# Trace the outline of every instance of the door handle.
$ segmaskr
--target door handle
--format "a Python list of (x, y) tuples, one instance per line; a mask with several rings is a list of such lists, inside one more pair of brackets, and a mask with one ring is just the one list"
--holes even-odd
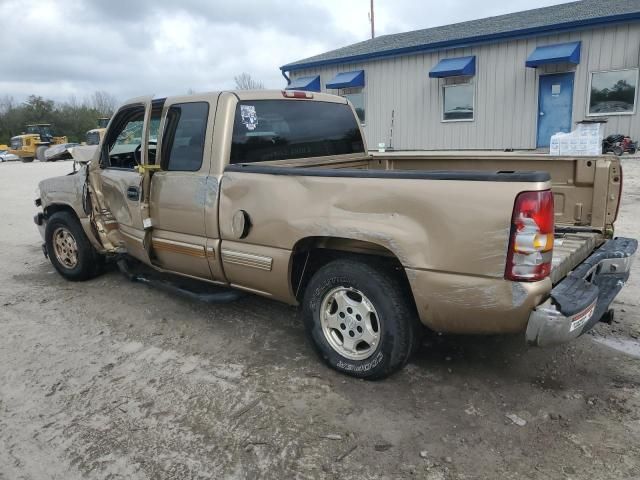
[(127, 189), (127, 197), (129, 200), (133, 200), (135, 201), (139, 200), (140, 195), (139, 194), (139, 187), (135, 186), (129, 186)]
[(544, 116), (545, 115), (544, 112), (540, 111), (542, 112), (539, 112), (540, 117), (541, 116)]

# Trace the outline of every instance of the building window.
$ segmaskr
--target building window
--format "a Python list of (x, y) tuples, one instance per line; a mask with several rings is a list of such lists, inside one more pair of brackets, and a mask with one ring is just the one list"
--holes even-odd
[(591, 75), (588, 115), (594, 116), (605, 115), (618, 115), (631, 114), (635, 113), (636, 91), (638, 80), (638, 69), (627, 69), (625, 70), (592, 72)]
[(443, 114), (442, 121), (474, 121), (474, 104), (475, 86), (471, 83), (443, 85)]
[(361, 124), (365, 125), (365, 101), (364, 92), (363, 88), (348, 88), (346, 89), (341, 89), (340, 93), (343, 97), (347, 99), (352, 103)]

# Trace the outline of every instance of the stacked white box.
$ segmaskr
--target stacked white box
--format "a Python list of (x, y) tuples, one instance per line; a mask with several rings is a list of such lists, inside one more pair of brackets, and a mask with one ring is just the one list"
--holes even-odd
[(577, 125), (576, 129), (569, 133), (557, 133), (552, 136), (550, 144), (550, 155), (587, 156), (598, 155), (602, 153), (603, 130), (603, 123), (582, 123)]

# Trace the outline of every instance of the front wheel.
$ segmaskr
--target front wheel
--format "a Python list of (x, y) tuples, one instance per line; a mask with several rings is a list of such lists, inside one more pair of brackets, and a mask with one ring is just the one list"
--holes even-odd
[(390, 375), (405, 365), (414, 349), (418, 338), (418, 323), (415, 308), (401, 279), (391, 270), (364, 261), (343, 259), (328, 263), (315, 274), (306, 289), (303, 304), (303, 319), (308, 336), (322, 359), (332, 368), (355, 377), (369, 379), (380, 379)]
[(21, 157), (21, 161), (24, 163), (29, 163), (33, 162), (34, 158), (32, 157)]
[(52, 215), (48, 220), (45, 232), (45, 242), (50, 261), (59, 273), (68, 280), (75, 281), (87, 280), (95, 276), (100, 272), (104, 261), (102, 256), (94, 249), (76, 217), (69, 212), (59, 212)]
[(613, 147), (612, 151), (614, 154), (618, 156), (622, 156), (624, 152), (624, 150), (622, 146), (617, 145)]

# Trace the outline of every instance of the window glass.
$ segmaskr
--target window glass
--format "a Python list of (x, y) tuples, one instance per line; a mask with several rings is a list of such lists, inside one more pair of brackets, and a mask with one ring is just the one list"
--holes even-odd
[(167, 114), (166, 136), (163, 142), (163, 157), (165, 157), (165, 169), (175, 171), (198, 171), (202, 165), (206, 130), (209, 107), (208, 102), (195, 102), (171, 105)]
[(365, 102), (364, 93), (362, 89), (345, 89), (342, 95), (352, 103), (361, 124), (365, 124)]
[(120, 168), (133, 169), (137, 163), (136, 160), (136, 151), (141, 144), (142, 140), (142, 132), (144, 121), (144, 108), (135, 108), (128, 111), (123, 112), (113, 127), (114, 131), (110, 135), (108, 147), (109, 167)]
[(469, 120), (473, 120), (474, 116), (474, 95), (475, 89), (473, 84), (461, 84), (457, 85), (443, 86), (443, 121)]
[(243, 163), (349, 154), (364, 152), (364, 144), (357, 121), (350, 107), (346, 104), (299, 100), (257, 100), (239, 102), (236, 108), (230, 163)]
[(589, 115), (634, 113), (635, 108), (635, 102), (638, 73), (637, 69), (603, 72), (593, 72), (591, 78), (591, 87), (589, 107)]

